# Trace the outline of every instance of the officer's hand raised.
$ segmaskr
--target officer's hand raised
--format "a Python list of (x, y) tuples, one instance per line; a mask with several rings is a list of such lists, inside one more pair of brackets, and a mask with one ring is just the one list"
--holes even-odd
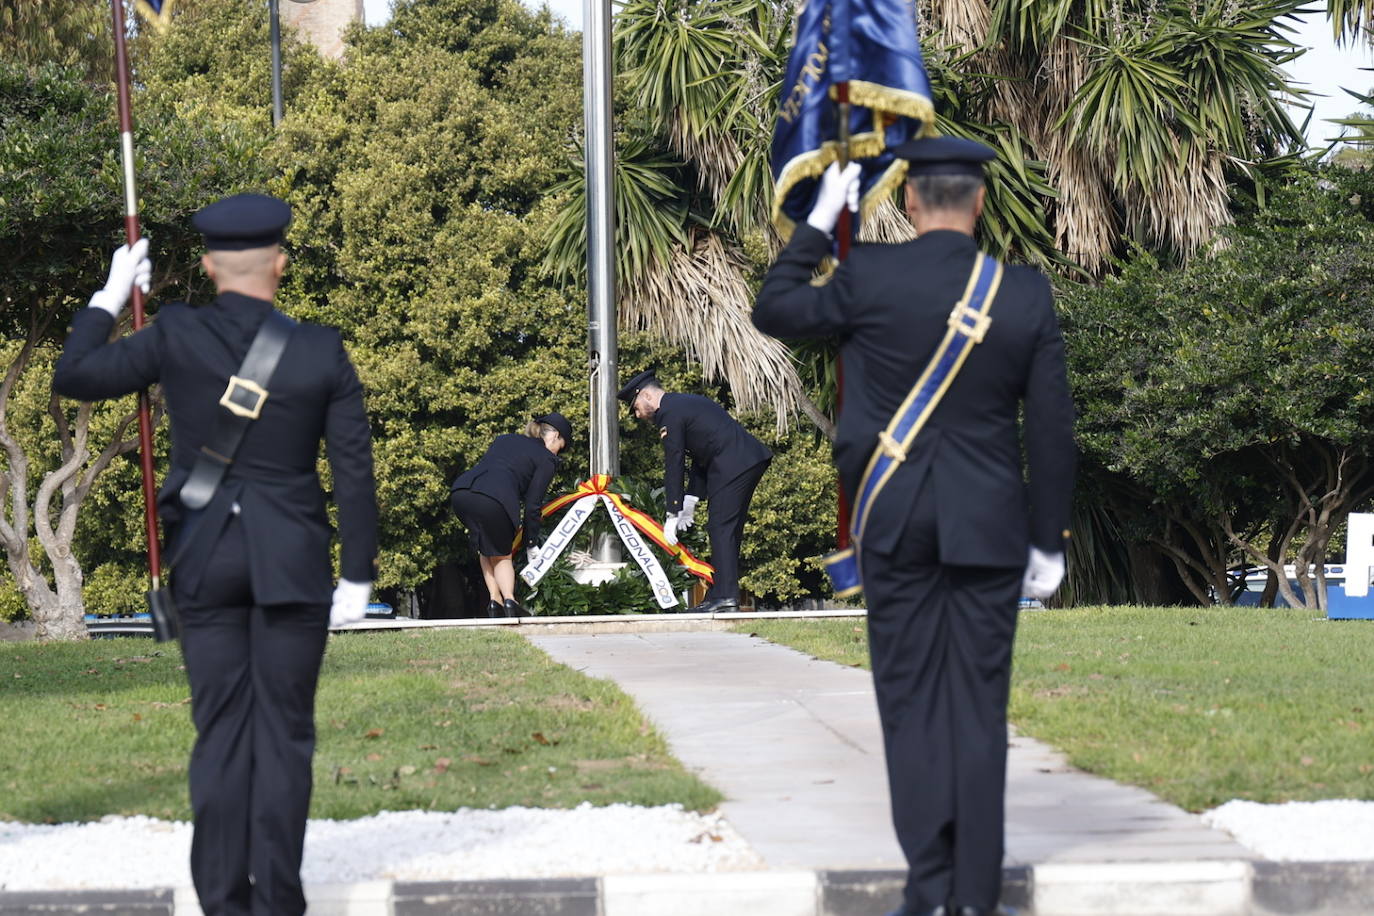
[(678, 543), (677, 530), (679, 523), (679, 513), (670, 513), (666, 518), (663, 526), (665, 539), (669, 545), (675, 545)]
[(832, 162), (823, 174), (819, 191), (813, 208), (807, 219), (809, 225), (827, 234), (832, 233), (841, 212), (847, 204), (850, 211), (857, 211), (858, 207), (861, 167), (852, 161), (841, 171), (838, 162)]
[(152, 266), (147, 256), (148, 240), (142, 237), (131, 247), (126, 245), (116, 249), (113, 255), (106, 286), (92, 295), (89, 306), (104, 309), (116, 319), (128, 300), (133, 286), (136, 282), (144, 293), (149, 292)]
[(1065, 572), (1065, 561), (1063, 552), (1047, 553), (1031, 545), (1029, 552), (1028, 562), (1023, 579), (1022, 593), (1024, 597), (1039, 599), (1049, 598), (1059, 587)]
[(337, 627), (356, 622), (365, 618), (372, 587), (370, 583), (359, 583), (341, 578), (334, 591), (330, 615), (330, 627)]

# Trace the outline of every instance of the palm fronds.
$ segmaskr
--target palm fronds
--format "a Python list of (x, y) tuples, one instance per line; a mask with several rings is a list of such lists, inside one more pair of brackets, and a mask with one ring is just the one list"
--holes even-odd
[(730, 249), (718, 234), (699, 228), (691, 230), (688, 244), (674, 248), (663, 268), (643, 272), (629, 281), (622, 302), (621, 322), (624, 326), (645, 329), (684, 348), (700, 361), (706, 380), (727, 380), (740, 411), (767, 410), (774, 413), (780, 434), (799, 409), (803, 390), (787, 346), (756, 331), (751, 322), (752, 291), (744, 279), (748, 266), (737, 252)]
[(1327, 0), (1326, 9), (1333, 28), (1333, 37), (1339, 42), (1357, 41), (1362, 37), (1367, 41), (1374, 41), (1374, 0)]
[[(1265, 181), (1301, 149), (1301, 136), (1282, 104), (1297, 96), (1281, 69), (1301, 51), (1287, 38), (1302, 0), (918, 0), (923, 48), (943, 132), (973, 137), (998, 147), (982, 229), (982, 243), (1005, 259), (1029, 261), (1059, 273), (1103, 274), (1127, 246), (1138, 245), (1183, 259), (1200, 249), (1230, 218), (1230, 178), (1242, 177), (1262, 200)], [(634, 113), (619, 155), (630, 162), (618, 170), (620, 307), (636, 327), (657, 328), (701, 356), (709, 375), (726, 379), (740, 403), (792, 410), (801, 387), (792, 363), (750, 338), (747, 319), (756, 272), (781, 244), (768, 219), (773, 187), (766, 157), (796, 2), (761, 0), (624, 0), (619, 6), (615, 39), (620, 98)], [(561, 187), (566, 196), (547, 263), (557, 272), (576, 271), (574, 255), (582, 250), (583, 199), (575, 179)], [(863, 240), (900, 241), (912, 236), (900, 207), (885, 204), (864, 221)], [(1328, 8), (1348, 32), (1368, 26), (1372, 0), (1353, 0)]]

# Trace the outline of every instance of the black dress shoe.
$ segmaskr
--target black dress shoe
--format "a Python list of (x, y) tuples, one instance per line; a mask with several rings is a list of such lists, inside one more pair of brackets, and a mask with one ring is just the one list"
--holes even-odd
[(953, 906), (950, 916), (1015, 916), (1015, 910), (998, 905), (991, 908), (972, 906)]
[(515, 599), (511, 598), (504, 601), (504, 615), (509, 618), (518, 617), (527, 617), (532, 615), (520, 604)]
[(489, 600), (486, 615), (489, 619), (504, 616), (504, 608), (501, 602), (494, 600)]
[(938, 906), (929, 910), (912, 910), (901, 908), (890, 912), (885, 916), (949, 916), (949, 912), (945, 906)]
[(739, 608), (738, 599), (734, 598), (718, 598), (714, 599), (708, 599), (687, 609), (684, 613), (699, 614), (738, 612)]

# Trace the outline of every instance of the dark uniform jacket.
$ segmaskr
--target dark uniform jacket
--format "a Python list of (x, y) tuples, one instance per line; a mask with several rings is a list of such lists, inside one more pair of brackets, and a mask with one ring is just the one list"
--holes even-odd
[[(240, 507), (255, 600), (260, 604), (329, 603), (331, 593), (330, 526), (317, 469), (320, 441), (326, 442), (342, 541), (341, 576), (362, 583), (374, 578), (378, 519), (369, 428), (358, 379), (336, 329), (304, 323), (295, 326), (273, 377), (260, 416), (251, 423), (214, 499), (203, 511), (191, 548), (175, 564), (176, 591), (194, 596), (201, 571), (216, 543), (216, 534), (236, 502)], [(160, 381), (171, 420), (172, 448), (169, 473), (157, 499), (172, 553), (184, 515), (178, 494), (201, 448), (211, 437), (229, 376), (235, 373), (272, 303), (236, 293), (225, 293), (203, 308), (172, 303), (162, 308), (148, 328), (109, 343), (113, 320), (102, 308), (84, 308), (76, 316), (54, 374), (53, 387), (60, 395), (88, 401), (122, 396)]]
[(519, 525), (522, 497), (524, 506), (524, 545), (538, 545), (541, 525), (541, 511), (548, 488), (558, 467), (558, 459), (540, 439), (518, 434), (506, 434), (497, 437), (476, 465), (459, 476), (452, 484), (451, 491), (467, 489), (487, 496), (499, 502), (514, 527)]
[(668, 513), (676, 513), (682, 509), (685, 455), (691, 455), (692, 465), (686, 493), (710, 499), (712, 492), (758, 464), (771, 459), (771, 451), (747, 431), (719, 405), (704, 396), (672, 392), (664, 394), (654, 417), (665, 450), (665, 492)]
[[(941, 562), (952, 565), (1018, 567), (1026, 563), (1027, 541), (1048, 552), (1062, 551), (1070, 506), (1076, 452), (1072, 437), (1073, 409), (1066, 378), (1063, 344), (1047, 279), (1032, 268), (1008, 266), (991, 307), (989, 332), (970, 354), (907, 457), (878, 498), (884, 511), (872, 513), (862, 548), (891, 553), (919, 486), (934, 488)], [(978, 250), (972, 237), (955, 231), (931, 231), (908, 243), (855, 246), (826, 286), (810, 286), (812, 271), (830, 250), (827, 235), (801, 224), (763, 282), (752, 318), (762, 332), (779, 337), (839, 337), (844, 370), (843, 403), (834, 454), (846, 492), (853, 495), (878, 439), (947, 332), (946, 319), (965, 289)], [(1023, 405), (1028, 486), (1023, 477), (1017, 410)]]

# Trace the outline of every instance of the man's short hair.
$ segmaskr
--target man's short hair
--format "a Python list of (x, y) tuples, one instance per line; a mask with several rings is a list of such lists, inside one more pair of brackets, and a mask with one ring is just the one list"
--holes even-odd
[(209, 259), (214, 264), (219, 282), (270, 275), (281, 247), (274, 244), (268, 246), (237, 250), (210, 249), (206, 253)]
[(924, 207), (934, 210), (971, 210), (974, 205), (977, 192), (983, 185), (983, 178), (965, 174), (919, 174), (909, 177), (909, 183), (920, 199)]

